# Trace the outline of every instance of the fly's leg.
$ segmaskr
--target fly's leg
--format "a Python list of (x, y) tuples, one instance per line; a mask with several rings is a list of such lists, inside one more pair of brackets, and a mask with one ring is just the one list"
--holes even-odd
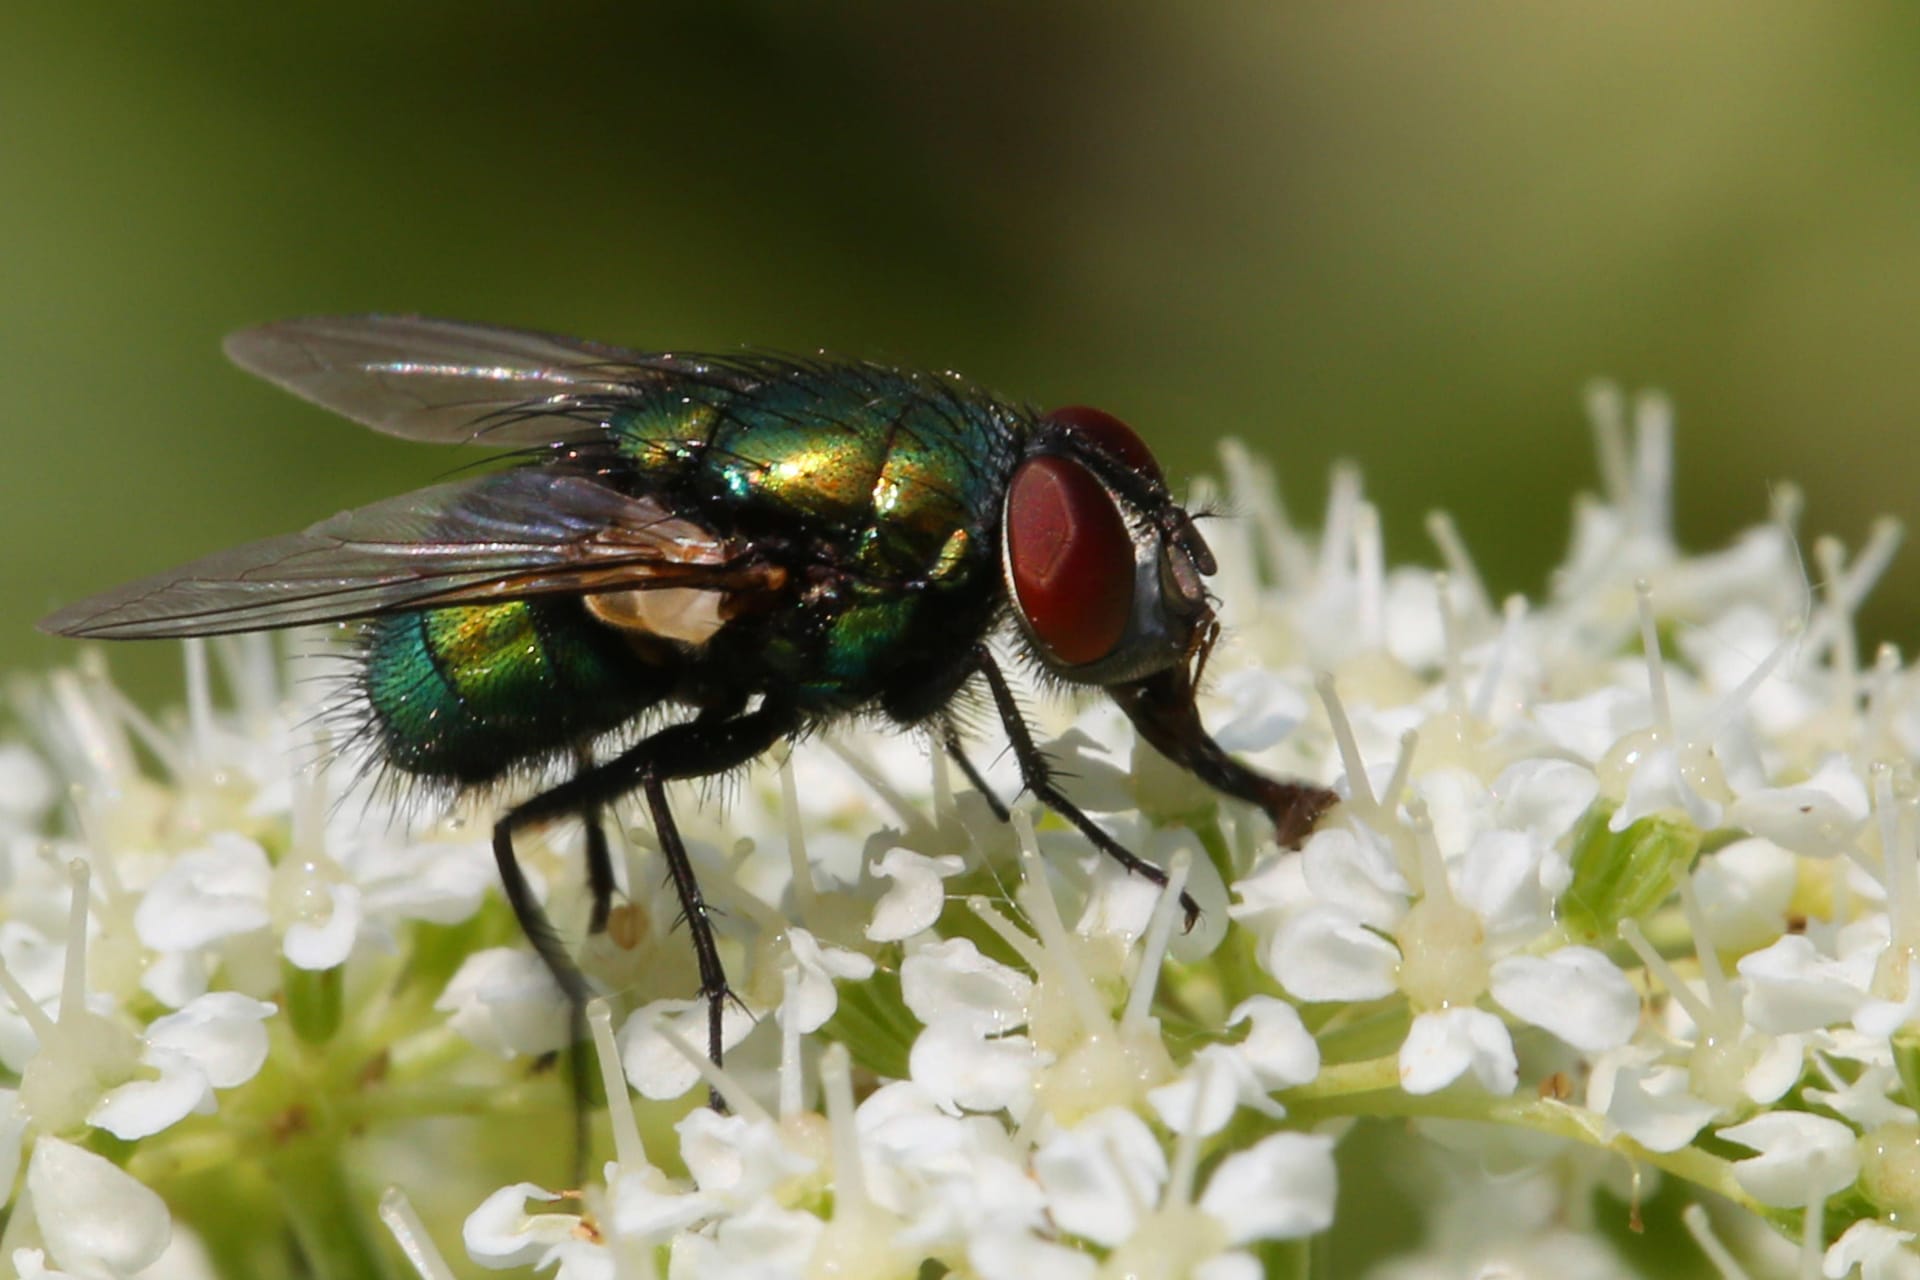
[(586, 838), (586, 856), (591, 905), (588, 927), (589, 934), (601, 934), (607, 929), (615, 887), (611, 856), (599, 806), (591, 804), (583, 809)]
[[(717, 1065), (723, 1060), (723, 1009), (731, 994), (717, 948), (703, 895), (683, 842), (668, 805), (663, 782), (651, 776), (642, 784), (659, 842), (681, 904), (682, 912), (695, 953), (704, 998), (708, 1001), (708, 1048), (710, 1060)], [(717, 1094), (713, 1101), (719, 1107)]]
[[(569, 815), (593, 813), (638, 788), (645, 793), (694, 946), (709, 1017), (708, 1048), (715, 1065), (721, 1063), (723, 1011), (730, 994), (695, 874), (664, 800), (664, 782), (718, 775), (748, 762), (798, 727), (799, 717), (789, 707), (765, 701), (755, 711), (727, 718), (702, 718), (661, 729), (605, 763), (594, 766), (511, 809), (495, 826), (494, 846), (508, 900), (534, 948), (568, 998), (576, 1033), (584, 1026), (584, 1006), (592, 991), (533, 896), (512, 850), (512, 832), (518, 828)], [(589, 856), (591, 861), (596, 823), (589, 823)], [(604, 833), (599, 842), (605, 856)]]
[[(569, 1075), (575, 1101), (575, 1144), (577, 1172), (585, 1171), (589, 1099), (591, 1095), (590, 1063), (583, 1046), (587, 1042), (586, 1004), (591, 995), (588, 984), (533, 894), (511, 846), (510, 814), (494, 827), (494, 850), (507, 900), (518, 924), (566, 996), (568, 1004)], [(580, 810), (585, 831), (587, 866), (592, 905), (588, 932), (598, 934), (606, 930), (614, 887), (611, 858), (599, 803), (589, 803)]]
[[(1052, 767), (1035, 743), (1010, 688), (988, 650), (982, 646), (975, 651), (974, 664), (986, 680), (1027, 789), (1081, 832), (1095, 847), (1133, 874), (1137, 874), (1162, 887), (1167, 884), (1166, 872), (1120, 845), (1065, 796), (1054, 783)], [(1192, 927), (1200, 915), (1199, 904), (1189, 893), (1182, 892), (1180, 901), (1187, 929)]]
[[(569, 1075), (574, 1099), (574, 1170), (577, 1182), (584, 1172), (588, 1156), (588, 1099), (590, 1095), (589, 1061), (583, 1047), (587, 1038), (586, 1005), (592, 993), (585, 977), (572, 958), (533, 892), (511, 842), (517, 809), (495, 823), (492, 842), (505, 896), (520, 928), (565, 995), (568, 1006)], [(599, 829), (596, 810), (588, 820), (589, 846)], [(603, 850), (605, 833), (600, 833)]]
[(943, 749), (959, 768), (975, 791), (983, 797), (992, 813), (999, 822), (1005, 823), (1010, 820), (1010, 813), (1005, 805), (992, 790), (981, 771), (976, 767), (966, 753), (957, 727), (948, 721), (942, 725), (941, 738)]
[(501, 817), (494, 826), (492, 843), (505, 897), (522, 931), (571, 1004), (581, 1012), (592, 993), (584, 975), (575, 963), (541, 905), (536, 899), (514, 850), (512, 832), (519, 823), (520, 808)]

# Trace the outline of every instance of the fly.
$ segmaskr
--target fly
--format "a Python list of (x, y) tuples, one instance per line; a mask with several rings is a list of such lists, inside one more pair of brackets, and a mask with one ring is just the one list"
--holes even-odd
[[(1011, 619), (1026, 658), (1053, 682), (1104, 689), (1153, 747), (1216, 790), (1264, 809), (1282, 845), (1297, 845), (1336, 797), (1318, 785), (1266, 776), (1230, 758), (1203, 728), (1194, 687), (1218, 628), (1204, 582), (1215, 559), (1142, 439), (1115, 416), (1079, 406), (1041, 414), (1005, 402), (958, 378), (822, 357), (645, 353), (534, 333), (404, 316), (294, 319), (234, 334), (225, 350), (243, 368), (370, 428), (402, 439), (506, 448), (512, 465), (347, 511), (294, 534), (246, 544), (82, 601), (45, 618), (42, 630), (95, 640), (204, 636), (346, 621), (362, 626), (356, 686), (376, 758), (389, 768), (456, 791), (484, 789), (531, 770), (571, 769), (563, 781), (506, 809), (493, 828), (492, 845), (513, 914), (579, 1016), (590, 987), (533, 895), (513, 850), (517, 831), (567, 816), (584, 822), (592, 932), (606, 929), (615, 883), (601, 812), (630, 793), (644, 797), (684, 913), (708, 1009), (709, 1055), (719, 1063), (727, 983), (696, 877), (667, 802), (666, 783), (734, 771), (780, 742), (859, 714), (929, 731), (1004, 822), (1008, 811), (967, 756), (955, 707), (967, 690), (983, 688), (1006, 733), (1025, 787), (1125, 869), (1164, 885), (1166, 876), (1106, 834), (1062, 792), (986, 642)], [(679, 717), (598, 758), (593, 750), (662, 708)]]

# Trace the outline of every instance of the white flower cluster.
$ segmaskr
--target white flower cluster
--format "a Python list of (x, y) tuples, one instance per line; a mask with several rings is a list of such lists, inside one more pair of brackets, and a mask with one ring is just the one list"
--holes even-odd
[[(12, 1197), (0, 1257), (22, 1275), (260, 1275), (269, 1255), (329, 1279), (377, 1270), (372, 1195), (414, 1269), (439, 1278), (456, 1234), (479, 1266), (547, 1268), (563, 1278), (1058, 1277), (1224, 1280), (1354, 1273), (1323, 1242), (1364, 1255), (1377, 1277), (1636, 1274), (1591, 1218), (1592, 1191), (1632, 1173), (1624, 1198), (1652, 1196), (1656, 1179), (1718, 1207), (1658, 1247), (1733, 1277), (1770, 1264), (1804, 1276), (1920, 1277), (1920, 787), (1920, 692), (1891, 648), (1862, 663), (1852, 617), (1899, 540), (1883, 523), (1854, 558), (1823, 539), (1802, 568), (1792, 494), (1724, 552), (1683, 557), (1672, 541), (1666, 409), (1595, 394), (1605, 496), (1579, 504), (1571, 553), (1544, 602), (1492, 601), (1449, 522), (1430, 523), (1445, 571), (1386, 568), (1378, 514), (1343, 471), (1316, 535), (1290, 524), (1263, 469), (1230, 448), (1228, 499), (1244, 518), (1210, 524), (1226, 638), (1210, 657), (1202, 713), (1223, 746), (1265, 770), (1334, 784), (1344, 799), (1299, 851), (1276, 849), (1267, 822), (1157, 758), (1110, 703), (1031, 706), (1069, 793), (1121, 842), (1172, 871), (1164, 893), (1100, 858), (1077, 833), (1023, 801), (1006, 825), (915, 739), (853, 729), (747, 773), (725, 803), (691, 787), (673, 793), (733, 982), (723, 1071), (705, 1061), (706, 1005), (645, 827), (620, 831), (622, 896), (605, 933), (588, 938), (577, 834), (562, 824), (523, 842), (531, 874), (601, 992), (591, 1017), (613, 1157), (581, 1188), (552, 1183), (572, 1158), (564, 1004), (495, 893), (484, 806), (410, 825), (341, 783), (264, 641), (189, 646), (189, 706), (180, 724), (153, 724), (108, 682), (96, 658), (15, 692), (32, 744), (0, 750), (0, 1159)], [(1396, 1257), (1365, 1249), (1368, 1225), (1334, 1221), (1338, 1161), (1362, 1117), (1409, 1118), (1437, 1150), (1508, 1171), (1501, 1191), (1472, 1174), (1430, 1185)], [(990, 740), (976, 754), (1001, 798), (1019, 794), (1014, 763)], [(1734, 1204), (1800, 1247), (1742, 1237)], [(216, 710), (209, 654), (225, 674), (230, 710)], [(1199, 923), (1182, 928), (1180, 890), (1202, 904)]]

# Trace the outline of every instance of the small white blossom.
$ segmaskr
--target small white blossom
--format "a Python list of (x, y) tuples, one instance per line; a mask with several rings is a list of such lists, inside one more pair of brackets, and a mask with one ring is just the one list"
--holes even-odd
[(1810, 1198), (1835, 1194), (1852, 1184), (1860, 1169), (1854, 1131), (1837, 1121), (1805, 1113), (1780, 1111), (1771, 1113), (1717, 1131), (1720, 1137), (1758, 1152), (1757, 1156), (1735, 1162), (1732, 1170), (1742, 1186), (1763, 1203), (1783, 1207), (1802, 1207)]
[(1842, 1280), (1859, 1269), (1860, 1280), (1916, 1280), (1920, 1275), (1920, 1256), (1912, 1247), (1916, 1237), (1914, 1232), (1902, 1230), (1871, 1220), (1862, 1220), (1851, 1225), (1826, 1252), (1822, 1264), (1822, 1275), (1831, 1280)]
[(475, 1045), (504, 1056), (533, 1056), (564, 1047), (570, 1034), (564, 996), (547, 967), (530, 950), (497, 947), (469, 954), (435, 1001), (435, 1009), (448, 1015), (448, 1025)]
[(894, 848), (873, 864), (874, 875), (895, 881), (894, 886), (879, 898), (874, 906), (872, 920), (864, 932), (872, 942), (899, 942), (931, 928), (945, 904), (944, 879), (957, 875), (965, 868), (964, 860), (954, 855), (931, 857), (903, 848)]

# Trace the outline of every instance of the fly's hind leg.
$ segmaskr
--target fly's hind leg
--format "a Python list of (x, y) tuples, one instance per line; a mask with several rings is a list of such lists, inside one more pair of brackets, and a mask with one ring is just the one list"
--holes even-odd
[[(535, 898), (513, 848), (511, 832), (516, 813), (509, 813), (496, 824), (492, 842), (505, 894), (518, 924), (568, 1000), (569, 1079), (574, 1094), (576, 1174), (585, 1172), (589, 1106), (592, 1091), (590, 1063), (584, 1047), (587, 1040), (586, 1005), (591, 993), (589, 984)], [(606, 931), (615, 881), (599, 802), (582, 805), (591, 906), (588, 929), (593, 935)], [(583, 775), (592, 769), (583, 763)]]
[[(588, 1099), (590, 1095), (589, 1063), (583, 1047), (587, 1037), (586, 1006), (592, 992), (585, 976), (574, 961), (532, 890), (513, 847), (512, 835), (520, 809), (514, 809), (495, 823), (492, 843), (506, 899), (523, 933), (566, 997), (568, 1008), (568, 1031), (570, 1080), (574, 1098), (574, 1169), (577, 1182), (585, 1170), (588, 1154)], [(588, 821), (589, 841), (598, 829), (597, 821)]]
[(588, 880), (591, 902), (588, 926), (588, 934), (601, 934), (607, 929), (615, 887), (615, 882), (610, 850), (599, 804), (589, 804), (583, 808), (582, 815), (585, 828)]
[[(708, 1050), (716, 1066), (722, 1060), (724, 1008), (731, 997), (698, 881), (666, 801), (664, 783), (725, 773), (755, 758), (799, 725), (799, 716), (785, 705), (765, 700), (755, 711), (727, 717), (705, 717), (662, 728), (618, 755), (514, 807), (495, 827), (495, 849), (509, 901), (535, 949), (576, 1009), (576, 1024), (591, 992), (587, 982), (532, 895), (512, 850), (511, 834), (515, 829), (572, 814), (593, 813), (637, 789), (645, 795), (687, 925), (708, 1010)], [(597, 821), (588, 822), (591, 866)], [(605, 833), (599, 831), (599, 850), (606, 857)], [(611, 885), (610, 862), (605, 882)]]
[(649, 777), (642, 785), (655, 830), (679, 899), (695, 955), (703, 995), (708, 1003), (708, 1055), (716, 1066), (722, 1062), (724, 1007), (731, 995), (698, 879), (668, 805), (663, 782), (658, 777)]

